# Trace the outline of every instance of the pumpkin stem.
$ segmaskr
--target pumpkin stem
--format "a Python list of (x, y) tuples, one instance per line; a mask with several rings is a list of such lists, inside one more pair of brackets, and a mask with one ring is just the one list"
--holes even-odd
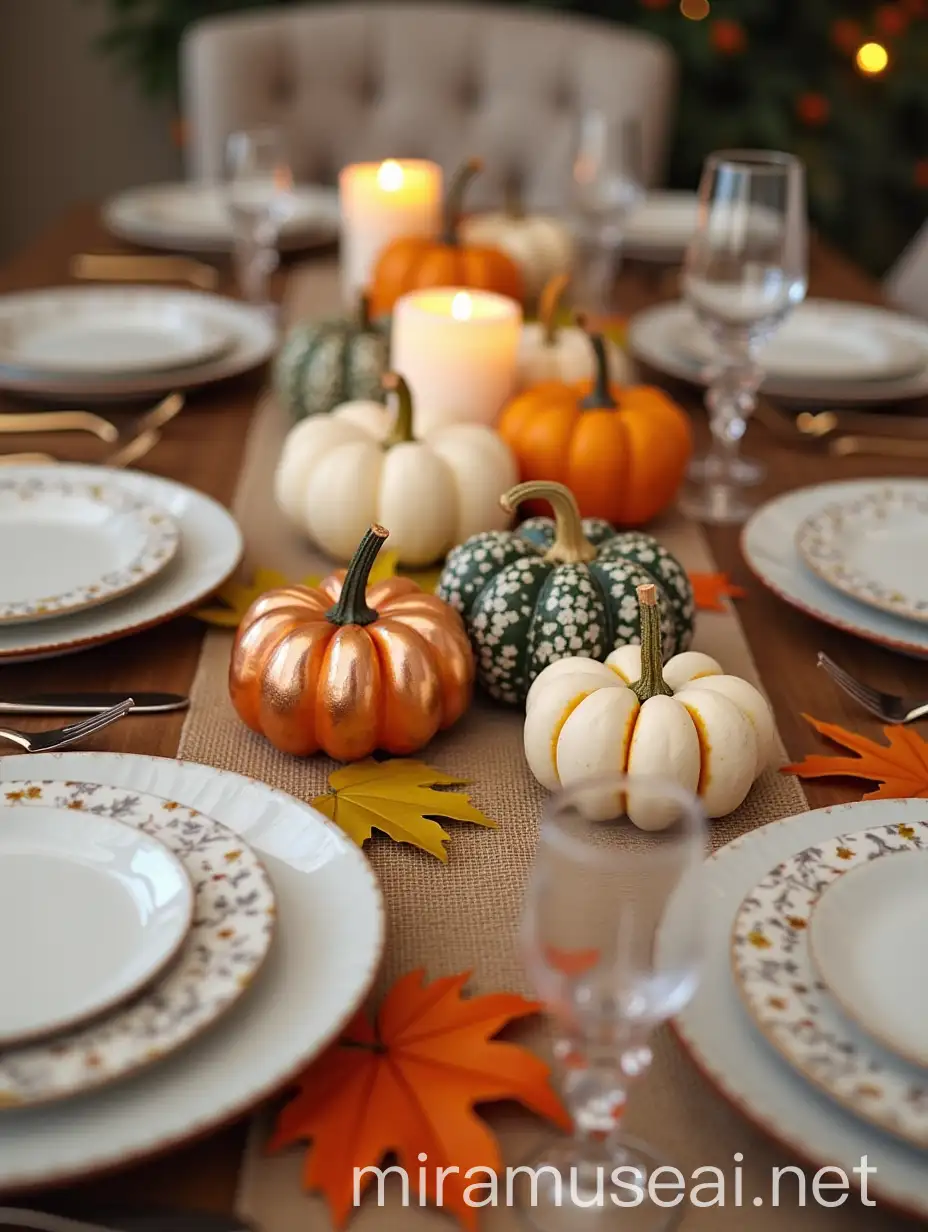
[(458, 226), (463, 210), (464, 195), (470, 182), (484, 168), (481, 159), (473, 158), (465, 161), (457, 170), (452, 178), (445, 195), (443, 233), (442, 242), (446, 245), (457, 247), (458, 243)]
[(556, 315), (564, 292), (569, 282), (569, 276), (565, 274), (560, 274), (549, 280), (542, 291), (539, 303), (539, 319), (543, 329), (543, 340), (546, 347), (552, 346), (556, 343), (557, 337)]
[(365, 290), (359, 295), (357, 308), (358, 316), (358, 327), (361, 333), (367, 333), (371, 331), (372, 322), (371, 317), (371, 300), (370, 293)]
[(594, 352), (594, 382), (592, 392), (580, 402), (581, 409), (617, 409), (617, 404), (610, 391), (609, 366), (604, 337), (602, 333), (588, 329), (588, 318), (583, 314), (577, 314), (575, 319), (578, 326), (587, 334)]
[(552, 505), (555, 517), (555, 540), (543, 559), (555, 563), (585, 563), (597, 558), (597, 549), (584, 535), (579, 508), (573, 493), (565, 486), (559, 483), (541, 480), (524, 482), (511, 489), (500, 498), (501, 507), (509, 512), (514, 512), (517, 506), (525, 500), (538, 497), (547, 501)]
[(386, 373), (382, 379), (382, 388), (388, 393), (395, 393), (397, 397), (397, 407), (395, 420), (390, 433), (384, 443), (387, 449), (399, 444), (413, 442), (415, 438), (413, 429), (414, 413), (412, 393), (404, 378), (394, 373)]
[(385, 528), (375, 524), (364, 535), (348, 567), (339, 599), (326, 614), (326, 620), (337, 625), (367, 625), (377, 621), (379, 613), (366, 603), (366, 592), (370, 573), (376, 558), (389, 533)]
[(673, 696), (673, 691), (666, 683), (662, 674), (663, 659), (660, 615), (655, 584), (644, 584), (637, 587), (637, 596), (639, 601), (641, 629), (641, 660), (642, 674), (639, 680), (629, 686), (642, 703), (656, 696)]

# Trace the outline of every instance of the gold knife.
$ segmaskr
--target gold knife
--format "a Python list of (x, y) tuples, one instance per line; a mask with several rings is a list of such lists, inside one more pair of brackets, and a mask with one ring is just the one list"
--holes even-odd
[(71, 259), (70, 272), (74, 278), (93, 281), (140, 282), (150, 281), (161, 282), (186, 282), (202, 290), (211, 291), (216, 289), (219, 279), (219, 273), (214, 267), (190, 258), (178, 256), (82, 253)]
[(919, 440), (874, 436), (843, 436), (829, 442), (829, 452), (833, 457), (868, 456), (898, 457), (923, 459), (928, 457), (928, 440)]

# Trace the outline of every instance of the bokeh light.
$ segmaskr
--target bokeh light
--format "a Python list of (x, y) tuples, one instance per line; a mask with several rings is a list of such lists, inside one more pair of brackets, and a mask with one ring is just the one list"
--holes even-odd
[(681, 0), (680, 7), (680, 12), (685, 18), (696, 21), (704, 20), (710, 13), (710, 5), (709, 0)]
[(889, 61), (889, 55), (885, 47), (875, 42), (869, 42), (860, 47), (857, 53), (856, 60), (857, 66), (862, 73), (869, 75), (877, 75), (881, 73), (887, 68)]

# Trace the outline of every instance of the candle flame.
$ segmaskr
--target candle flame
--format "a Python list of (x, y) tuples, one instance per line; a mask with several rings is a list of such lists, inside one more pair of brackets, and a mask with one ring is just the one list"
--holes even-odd
[(473, 312), (473, 303), (470, 295), (465, 292), (459, 292), (452, 298), (451, 309), (451, 314), (454, 319), (461, 321), (465, 321), (471, 319)]
[(399, 163), (394, 160), (387, 160), (380, 165), (377, 175), (378, 186), (386, 192), (395, 192), (402, 187), (404, 179), (403, 170)]

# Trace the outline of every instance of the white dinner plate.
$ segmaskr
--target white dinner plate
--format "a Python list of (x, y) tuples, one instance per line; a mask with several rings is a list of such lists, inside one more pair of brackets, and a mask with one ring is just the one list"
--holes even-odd
[(183, 291), (167, 292), (142, 286), (129, 288), (74, 287), (34, 291), (0, 297), (0, 365), (53, 376), (113, 377), (175, 369), (213, 358), (231, 346), (232, 334), (198, 301)]
[[(770, 378), (811, 381), (891, 379), (914, 374), (928, 364), (928, 352), (923, 341), (909, 331), (906, 318), (877, 307), (833, 301), (810, 299), (801, 304), (759, 353), (759, 361)], [(674, 341), (677, 348), (697, 363), (712, 364), (717, 360), (717, 348), (703, 326), (694, 316), (688, 323), (681, 322)]]
[(623, 250), (638, 258), (669, 259), (681, 256), (696, 230), (698, 215), (698, 196), (690, 192), (656, 192), (648, 195), (642, 204), (633, 210), (626, 221), (623, 239)]
[[(190, 888), (187, 904), (189, 928), (182, 933), (171, 964), (139, 995), (78, 1030), (0, 1052), (0, 1107), (35, 1105), (74, 1096), (133, 1073), (182, 1047), (217, 1021), (246, 992), (268, 956), (275, 930), (275, 895), (259, 859), (241, 837), (200, 810), (183, 807), (178, 801), (90, 782), (30, 781), (4, 781), (6, 813), (23, 834), (54, 810), (67, 820), (72, 849), (92, 851), (95, 824), (118, 824), (129, 840), (152, 846), (179, 863), (179, 872)], [(37, 877), (20, 894), (20, 916), (67, 953), (78, 948), (81, 924), (74, 925), (76, 939), (63, 945), (57, 935), (71, 927), (75, 911), (62, 912), (68, 903), (48, 898)], [(99, 961), (112, 960), (139, 940), (131, 931), (110, 939), (108, 950), (101, 941)], [(129, 874), (143, 876), (152, 860), (143, 849), (136, 858)], [(69, 978), (85, 980), (89, 960)], [(21, 971), (22, 982), (35, 981), (34, 971)], [(122, 924), (111, 911), (110, 926), (117, 931)], [(114, 861), (114, 874), (127, 871)], [(21, 901), (30, 887), (32, 900)]]
[[(923, 900), (928, 868), (928, 822), (889, 823), (807, 847), (779, 863), (750, 891), (738, 910), (732, 936), (732, 959), (737, 989), (759, 1031), (800, 1074), (862, 1119), (924, 1149), (928, 1147), (928, 1097), (925, 1072), (898, 1057), (862, 1032), (842, 1011), (841, 989), (849, 990), (854, 1006), (862, 1001), (868, 1018), (907, 1034), (910, 1042), (924, 1039), (928, 1001), (925, 965), (918, 945), (899, 945), (900, 932), (891, 925), (926, 923), (914, 900)], [(897, 904), (896, 917), (873, 938), (869, 910), (878, 901), (852, 891), (885, 868), (891, 869), (886, 881), (908, 901)], [(890, 1006), (877, 1006), (871, 997), (891, 986)], [(900, 977), (918, 981), (909, 993), (898, 987)], [(910, 875), (893, 879), (900, 863)], [(877, 970), (889, 977), (881, 983)]]
[[(928, 396), (928, 323), (913, 318), (896, 316), (898, 339), (917, 345), (926, 357), (922, 366), (910, 374), (894, 378), (865, 380), (837, 378), (825, 380), (768, 373), (762, 385), (762, 392), (783, 402), (804, 406), (871, 406), (876, 409), (883, 405)], [(675, 301), (647, 309), (633, 316), (628, 327), (628, 347), (636, 359), (657, 371), (704, 388), (708, 385), (710, 367), (684, 350), (680, 340), (698, 328), (689, 305)]]
[(0, 803), (0, 1025), (0, 1049), (71, 1028), (133, 996), (176, 956), (190, 929), (194, 901), (193, 886), (181, 862), (156, 839), (111, 818), (88, 814), (77, 819), (65, 804), (44, 803), (40, 798), (27, 814), (8, 800)]
[(278, 906), (277, 935), (265, 965), (246, 996), (208, 1032), (154, 1066), (120, 1082), (66, 1102), (30, 1109), (9, 1108), (0, 1113), (0, 1192), (62, 1183), (132, 1162), (228, 1124), (283, 1088), (334, 1038), (356, 1010), (373, 980), (382, 950), (384, 923), (380, 891), (366, 857), (339, 829), (307, 805), (254, 780), (201, 765), (151, 757), (103, 753), (68, 753), (9, 757), (0, 760), (3, 777), (93, 781), (132, 792), (140, 790), (200, 811), (236, 831), (260, 858), (274, 886)]
[[(236, 376), (259, 366), (270, 358), (278, 344), (273, 320), (260, 308), (212, 293), (157, 287), (144, 288), (147, 303), (153, 306), (182, 303), (190, 314), (195, 314), (228, 339), (228, 345), (217, 354), (202, 361), (150, 371), (101, 374), (91, 372), (63, 374), (37, 371), (23, 366), (0, 364), (0, 388), (48, 401), (77, 399), (107, 402), (157, 397), (173, 390), (191, 389)], [(95, 295), (118, 302), (126, 288), (102, 287), (93, 289)], [(3, 297), (0, 302), (12, 309), (35, 293)], [(86, 292), (87, 288), (63, 288), (54, 293), (64, 296)]]
[[(768, 502), (755, 512), (744, 527), (741, 537), (741, 552), (748, 566), (760, 582), (786, 602), (804, 613), (833, 627), (906, 654), (921, 658), (928, 657), (928, 627), (856, 602), (824, 582), (805, 567), (796, 547), (797, 530), (806, 518), (837, 502), (857, 499), (875, 488), (873, 480), (856, 480), (824, 484), (789, 492)], [(924, 490), (924, 480), (892, 481), (900, 489)]]
[(54, 471), (49, 475), (6, 474), (0, 478), (0, 625), (29, 623), (71, 614), (111, 601), (142, 586), (166, 568), (178, 550), (181, 535), (176, 522), (164, 509), (138, 499), (117, 483), (75, 481), (59, 477)]
[[(809, 950), (821, 980), (846, 1013), (884, 1047), (917, 1066), (928, 1067), (928, 952), (922, 940), (928, 935), (928, 827), (924, 827), (925, 842), (918, 848), (911, 842), (902, 854), (886, 844), (831, 885), (818, 901), (809, 922)], [(919, 1078), (923, 1086), (927, 1076), (922, 1072)]]
[[(809, 845), (832, 841), (844, 834), (901, 822), (928, 821), (928, 800), (914, 799), (865, 801), (808, 812), (763, 826), (729, 843), (706, 862), (708, 884), (703, 921), (706, 947), (700, 986), (693, 1001), (674, 1021), (678, 1037), (708, 1081), (741, 1113), (803, 1162), (842, 1167), (852, 1185), (859, 1180), (862, 1157), (875, 1172), (868, 1175), (870, 1198), (900, 1207), (917, 1217), (928, 1218), (928, 1189), (925, 1184), (926, 1153), (898, 1140), (843, 1110), (789, 1067), (748, 1020), (735, 986), (730, 957), (730, 941), (735, 918), (743, 899), (773, 867)], [(687, 910), (676, 911), (671, 903), (659, 940), (662, 963), (671, 964), (691, 952), (691, 919)]]
[(928, 561), (924, 552), (928, 541), (928, 482), (911, 481), (902, 485), (889, 480), (870, 483), (869, 489), (843, 500), (836, 501), (806, 518), (796, 532), (796, 547), (806, 566), (825, 582), (858, 602), (912, 621), (928, 624)]
[(68, 653), (138, 632), (185, 613), (208, 597), (235, 571), (242, 553), (242, 535), (230, 513), (204, 494), (172, 481), (134, 471), (111, 470), (104, 467), (61, 464), (53, 466), (17, 466), (17, 482), (97, 484), (102, 487), (115, 486), (137, 500), (157, 506), (176, 522), (180, 531), (180, 547), (175, 557), (151, 584), (99, 606), (28, 625), (0, 626), (0, 661), (27, 660)]
[[(232, 245), (232, 232), (222, 186), (205, 183), (171, 183), (151, 185), (132, 189), (113, 198), (103, 208), (103, 221), (112, 233), (124, 239), (153, 247), (194, 251), (229, 251)], [(293, 194), (293, 212), (281, 229), (281, 247), (290, 250), (328, 245), (337, 238), (339, 222), (338, 189), (312, 185), (297, 185)]]

